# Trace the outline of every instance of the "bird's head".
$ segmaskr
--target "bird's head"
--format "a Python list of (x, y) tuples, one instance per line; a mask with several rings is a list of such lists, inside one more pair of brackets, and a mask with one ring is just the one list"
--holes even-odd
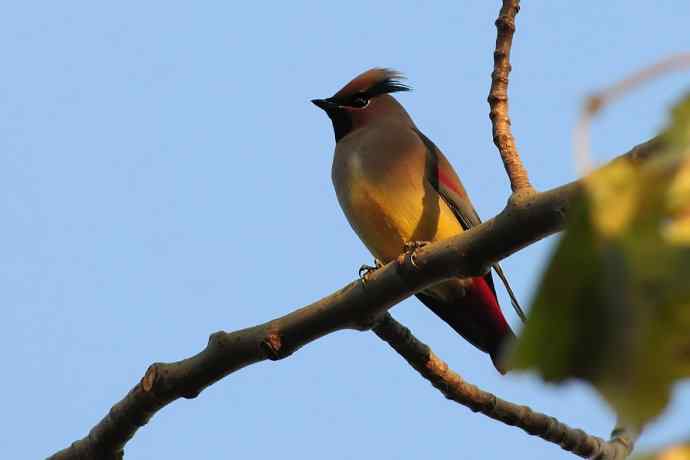
[(409, 91), (411, 88), (400, 81), (405, 78), (400, 73), (390, 69), (380, 68), (373, 68), (357, 76), (331, 97), (324, 99), (315, 99), (310, 101), (326, 112), (333, 124), (336, 142), (351, 132), (380, 117), (389, 116), (402, 116), (409, 118), (403, 107), (389, 94), (401, 91)]

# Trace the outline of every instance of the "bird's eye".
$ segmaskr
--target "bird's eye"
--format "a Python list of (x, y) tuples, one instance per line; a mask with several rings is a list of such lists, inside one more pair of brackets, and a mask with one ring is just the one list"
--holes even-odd
[(355, 108), (363, 108), (367, 106), (369, 102), (369, 100), (366, 96), (362, 95), (358, 95), (353, 98), (351, 102), (351, 106)]

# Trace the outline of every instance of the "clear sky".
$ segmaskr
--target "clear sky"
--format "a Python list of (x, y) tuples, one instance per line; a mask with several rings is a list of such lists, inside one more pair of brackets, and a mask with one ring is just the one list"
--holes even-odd
[[(0, 382), (4, 414), (0, 458), (42, 458), (81, 437), (136, 383), (151, 362), (177, 360), (200, 351), (212, 331), (236, 329), (260, 323), (320, 298), (354, 279), (358, 265), (372, 260), (342, 217), (329, 179), (334, 140), (329, 120), (308, 100), (328, 96), (357, 73), (377, 65), (405, 71), (415, 91), (398, 96), (421, 128), (453, 161), (482, 216), (491, 217), (503, 208), (510, 190), (492, 142), (486, 102), (499, 1), (431, 2), (160, 2), (6, 2), (0, 15), (0, 235), (0, 299), (5, 316), (0, 346), (5, 376)], [(237, 372), (190, 401), (181, 400), (162, 410), (126, 447), (127, 459), (170, 458), (400, 459), (573, 458), (558, 448), (447, 401), (373, 334), (348, 331), (328, 336), (280, 362), (265, 362)], [(581, 2), (524, 1), (514, 45), (510, 95), (514, 134), (535, 186), (543, 190), (575, 178), (570, 135), (584, 94), (658, 59), (690, 47), (690, 2), (680, 0)], [(612, 413), (588, 387), (576, 383), (556, 389), (526, 375), (498, 376), (488, 358), (464, 342), (413, 298), (394, 308), (393, 313), (469, 381), (510, 400), (526, 404), (604, 437), (615, 423)], [(593, 128), (593, 152), (600, 162), (650, 137), (662, 126), (668, 104), (688, 89), (687, 74), (668, 77), (648, 86), (606, 111)], [(552, 244), (552, 239), (528, 248), (503, 263), (516, 292), (527, 306)], [(676, 393), (675, 408), (651, 427), (639, 445), (651, 446), (689, 434), (690, 384)], [(513, 326), (519, 327), (503, 292), (500, 299)]]

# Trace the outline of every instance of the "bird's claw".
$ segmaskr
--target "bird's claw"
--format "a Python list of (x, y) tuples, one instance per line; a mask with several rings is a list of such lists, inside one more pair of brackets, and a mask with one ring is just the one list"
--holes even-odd
[(429, 244), (431, 243), (428, 241), (407, 241), (409, 242), (405, 242), (403, 247), (405, 252), (412, 252)]
[(368, 279), (372, 273), (382, 267), (384, 265), (378, 259), (374, 259), (374, 266), (369, 266), (371, 265), (364, 264), (360, 267), (358, 271), (358, 275), (364, 286), (368, 281)]
[(416, 250), (421, 248), (429, 244), (429, 241), (409, 241), (405, 242), (403, 247), (405, 255), (409, 255), (410, 259), (410, 262), (414, 267), (418, 267), (415, 261), (415, 256)]

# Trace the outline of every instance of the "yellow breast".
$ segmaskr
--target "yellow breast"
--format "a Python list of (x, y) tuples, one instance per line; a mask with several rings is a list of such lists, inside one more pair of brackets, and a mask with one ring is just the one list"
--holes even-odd
[(385, 263), (398, 256), (403, 250), (404, 243), (412, 241), (435, 241), (461, 233), (462, 228), (450, 209), (424, 177), (426, 159), (424, 147), (413, 142), (402, 143), (390, 142), (383, 146), (363, 137), (337, 146), (333, 166), (333, 180), (340, 205), (352, 227), (373, 255)]

